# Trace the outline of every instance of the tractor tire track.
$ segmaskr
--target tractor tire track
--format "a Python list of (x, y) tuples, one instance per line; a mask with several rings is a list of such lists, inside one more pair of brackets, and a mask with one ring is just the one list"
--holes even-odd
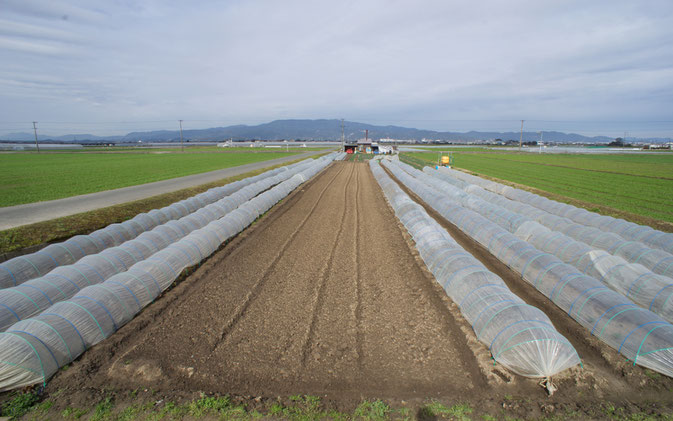
[(255, 284), (251, 290), (246, 296), (240, 306), (235, 312), (233, 317), (226, 323), (212, 349), (213, 352), (221, 343), (234, 326), (241, 320), (251, 303), (258, 295), (260, 290), (264, 285), (280, 260), (284, 255), (287, 249), (298, 233), (302, 230), (309, 218), (313, 216), (316, 208), (319, 204), (320, 200), (328, 189), (343, 171), (343, 167), (321, 191), (310, 210), (301, 222), (284, 243), (282, 247), (274, 259), (265, 271), (260, 279)]
[(364, 366), (363, 361), (364, 357), (363, 344), (362, 319), (362, 284), (360, 271), (361, 253), (360, 245), (361, 241), (361, 213), (360, 206), (362, 202), (359, 200), (360, 194), (360, 178), (358, 173), (355, 196), (355, 218), (357, 222), (355, 225), (355, 239), (354, 248), (356, 275), (355, 277), (356, 303), (354, 311), (354, 317), (356, 326), (355, 335), (358, 370), (362, 371)]
[(324, 265), (321, 274), (319, 283), (311, 312), (312, 316), (306, 338), (302, 347), (301, 358), (302, 366), (306, 367), (309, 349), (313, 342), (315, 333), (316, 321), (319, 313), (322, 308), (325, 299), (324, 295), (324, 291), (328, 276), (331, 272), (335, 253), (337, 247), (340, 243), (341, 237), (346, 220), (346, 216), (348, 208), (348, 187), (355, 171), (355, 167), (352, 167), (347, 181), (343, 187), (343, 209), (339, 226), (338, 231), (334, 240), (328, 259)]

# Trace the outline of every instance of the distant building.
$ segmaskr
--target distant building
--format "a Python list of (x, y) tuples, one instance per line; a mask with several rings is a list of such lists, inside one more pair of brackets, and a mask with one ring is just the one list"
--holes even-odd
[(357, 142), (358, 151), (361, 153), (374, 154), (378, 154), (379, 152), (379, 147), (378, 143), (367, 140), (361, 140)]
[(347, 142), (345, 143), (344, 144), (344, 152), (348, 154), (353, 154), (357, 152), (357, 146), (358, 148), (357, 142)]
[(386, 143), (405, 144), (416, 143), (417, 141), (413, 139), (397, 139), (387, 138), (383, 138), (379, 140), (379, 144)]
[(643, 149), (651, 149), (649, 150), (656, 149), (671, 149), (671, 143), (666, 143), (664, 144), (645, 144), (643, 147)]
[(380, 145), (378, 149), (380, 154), (392, 154), (394, 149), (392, 145)]

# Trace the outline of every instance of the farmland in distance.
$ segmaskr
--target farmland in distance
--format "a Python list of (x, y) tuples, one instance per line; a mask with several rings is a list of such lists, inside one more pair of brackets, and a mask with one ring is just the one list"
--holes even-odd
[(202, 150), (188, 150), (184, 153), (159, 151), (140, 153), (125, 152), (119, 153), (12, 153), (0, 154), (0, 207), (50, 200), (153, 182), (274, 159), (296, 154), (301, 151), (252, 151), (248, 150), (216, 153), (208, 153)]

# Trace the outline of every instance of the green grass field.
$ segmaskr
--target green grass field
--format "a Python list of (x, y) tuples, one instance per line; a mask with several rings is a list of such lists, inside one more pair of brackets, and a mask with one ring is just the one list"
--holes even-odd
[[(81, 149), (65, 149), (61, 150), (55, 149), (41, 149), (42, 153), (87, 153), (118, 152), (151, 153), (164, 152), (181, 153), (181, 147), (147, 147), (139, 146), (135, 147), (129, 146), (85, 146)], [(285, 152), (287, 147), (283, 146), (278, 148), (264, 147), (259, 147), (253, 148), (240, 146), (228, 147), (224, 148), (213, 146), (192, 146), (186, 143), (184, 147), (185, 152), (274, 152), (280, 151)], [(305, 148), (293, 146), (288, 146), (287, 151), (292, 152), (299, 152), (316, 151), (326, 149), (326, 147), (307, 147)], [(32, 154), (36, 151), (17, 151), (11, 153), (24, 154)]]
[[(563, 154), (545, 155), (510, 153), (454, 153), (454, 166), (489, 176), (529, 186), (567, 197), (665, 221), (673, 222), (673, 155), (577, 155)], [(437, 160), (437, 152), (412, 152), (403, 154), (415, 161), (434, 165)]]
[(0, 154), (0, 206), (9, 206), (67, 197), (135, 185), (205, 172), (293, 155), (299, 152), (270, 151), (266, 150), (251, 151), (249, 147), (246, 151), (237, 151), (230, 153), (204, 153), (200, 151), (180, 153), (57, 153), (53, 154), (21, 153)]
[(450, 145), (447, 145), (439, 147), (417, 146), (414, 145), (413, 148), (418, 149), (429, 151), (433, 151), (436, 154), (441, 151), (469, 152), (483, 152), (491, 150), (495, 147), (492, 146), (490, 147), (482, 146), (466, 147), (464, 146), (458, 147)]
[(359, 153), (355, 154), (350, 154), (344, 159), (345, 161), (356, 162), (362, 162), (367, 161), (373, 158), (376, 155), (372, 154)]

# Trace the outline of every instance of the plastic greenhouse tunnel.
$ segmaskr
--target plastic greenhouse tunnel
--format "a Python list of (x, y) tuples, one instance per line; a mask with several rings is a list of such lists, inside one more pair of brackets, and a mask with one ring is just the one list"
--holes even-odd
[(502, 279), (482, 265), (478, 260), (459, 246), (447, 232), (391, 180), (378, 163), (372, 160), (370, 164), (374, 175), (396, 215), (411, 235), (422, 258), (448, 296), (459, 306), (462, 313), (471, 325), (478, 339), (488, 347), (494, 360), (513, 372), (526, 377), (548, 377), (581, 363), (579, 356), (570, 342), (555, 329), (551, 321), (542, 311), (526, 303), (510, 291)]
[(309, 160), (285, 170), (278, 171), (274, 170), (264, 174), (255, 181), (240, 188), (234, 193), (204, 207), (179, 219), (169, 221), (141, 234), (137, 237), (118, 246), (108, 248), (99, 253), (89, 255), (70, 265), (60, 266), (43, 276), (25, 282), (17, 286), (0, 290), (0, 331), (4, 331), (14, 323), (39, 313), (51, 305), (69, 298), (85, 287), (103, 282), (116, 274), (126, 271), (134, 264), (151, 256), (194, 231), (205, 226), (212, 221), (221, 218), (246, 201), (251, 199), (261, 192), (287, 179), (312, 165), (313, 161)]
[(182, 200), (162, 208), (139, 214), (129, 220), (119, 223), (112, 224), (86, 235), (80, 235), (74, 236), (64, 242), (52, 244), (36, 252), (13, 258), (0, 264), (0, 288), (6, 288), (18, 285), (28, 280), (46, 275), (53, 269), (60, 266), (72, 264), (87, 255), (99, 253), (107, 248), (120, 245), (155, 227), (188, 215), (207, 205), (215, 202), (231, 194), (248, 185), (268, 177), (274, 176), (300, 165), (305, 165), (305, 160), (298, 163), (268, 171), (264, 173), (225, 185), (220, 187), (216, 187), (187, 199)]
[(460, 204), (469, 195), (465, 191), (428, 175), (405, 164), (394, 162), (384, 162), (385, 166), (405, 185), (452, 224), (489, 250), (495, 257), (508, 266), (570, 316), (605, 343), (615, 349), (633, 363), (673, 377), (673, 325), (652, 312), (635, 304), (630, 300), (608, 287), (598, 280), (579, 271), (575, 267), (564, 262), (554, 255), (540, 250), (505, 229), (500, 225)]
[(565, 263), (570, 264), (583, 273), (591, 276), (643, 307), (655, 312), (669, 322), (673, 321), (673, 279), (654, 273), (638, 263), (632, 263), (590, 245), (547, 227), (558, 227), (565, 232), (582, 232), (582, 226), (526, 204), (516, 202), (472, 184), (456, 180), (445, 172), (427, 167), (422, 171), (454, 186), (458, 186), (468, 194), (461, 203), (465, 207), (474, 211), (496, 223), (543, 252), (553, 254)]
[(291, 177), (245, 202), (222, 217), (211, 221), (207, 225), (196, 229), (152, 255), (131, 265), (128, 270), (115, 274), (103, 282), (84, 287), (72, 297), (52, 305), (36, 316), (19, 321), (0, 334), (0, 391), (46, 382), (59, 368), (75, 359), (87, 349), (108, 337), (130, 320), (164, 291), (178, 278), (184, 269), (197, 265), (218, 249), (227, 240), (241, 231), (288, 194), (321, 171), (335, 159), (343, 159), (343, 154), (332, 153), (316, 160)]
[(466, 182), (474, 184), (519, 203), (544, 211), (546, 216), (544, 220), (537, 221), (548, 227), (620, 257), (631, 263), (639, 263), (657, 274), (673, 278), (673, 234), (659, 231), (649, 227), (607, 216), (600, 215), (566, 204), (557, 202), (535, 194), (451, 169), (442, 168), (441, 171)]

